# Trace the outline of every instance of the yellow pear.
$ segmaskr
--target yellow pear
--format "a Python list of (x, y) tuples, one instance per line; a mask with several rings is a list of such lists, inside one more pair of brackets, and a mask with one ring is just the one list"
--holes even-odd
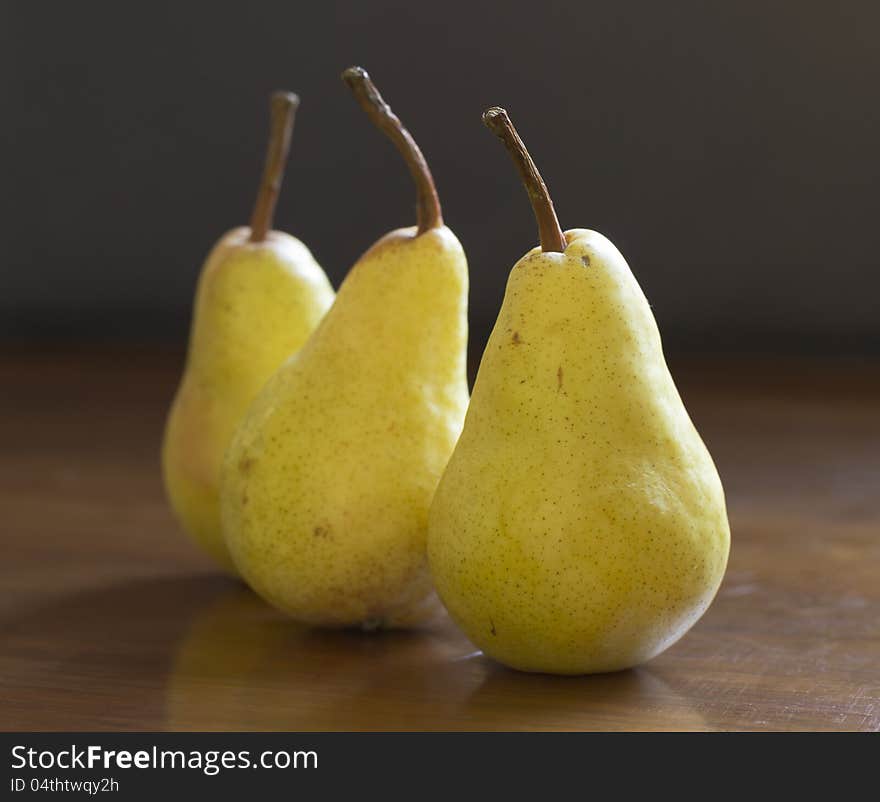
[(302, 346), (335, 298), (326, 275), (303, 243), (288, 234), (270, 230), (288, 150), (297, 96), (280, 91), (271, 97), (272, 127), (265, 169), (250, 227), (235, 228), (223, 236), (210, 253), (199, 277), (186, 366), (166, 424), (162, 453), (164, 481), (170, 502), (184, 530), (225, 569), (234, 570), (222, 537), (218, 496), (221, 463), (234, 431), (254, 397), (285, 359)]
[(428, 509), (437, 483), (459, 435), (467, 404), (466, 361), (468, 272), (463, 248), (444, 223), (430, 171), (418, 147), (360, 68), (350, 68), (343, 76), (363, 108), (400, 150), (417, 185), (417, 227), (394, 230), (371, 247), (351, 269), (326, 317), (301, 351), (281, 368), (259, 395), (237, 433), (225, 461), (222, 489), (223, 533), (237, 569), (256, 592), (294, 618), (311, 625), (367, 628), (409, 626), (435, 611), (425, 549)]
[(538, 218), (541, 246), (528, 252), (512, 269), (500, 313), (483, 355), (462, 435), (441, 481), (431, 509), (428, 545), (430, 565), (439, 595), (455, 621), (486, 654), (518, 670), (566, 674), (605, 672), (638, 665), (663, 651), (683, 635), (709, 607), (725, 570), (729, 547), (729, 529), (722, 486), (710, 456), (689, 417), (665, 363), (659, 332), (646, 298), (620, 252), (603, 235), (582, 228), (561, 232), (547, 189), (503, 109), (492, 108), (483, 120), (507, 144), (522, 174)]

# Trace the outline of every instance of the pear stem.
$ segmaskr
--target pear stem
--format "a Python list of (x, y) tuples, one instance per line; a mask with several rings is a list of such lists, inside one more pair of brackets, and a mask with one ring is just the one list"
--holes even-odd
[(541, 176), (525, 145), (519, 136), (506, 111), (499, 107), (491, 107), (483, 113), (483, 122), (504, 144), (516, 165), (529, 196), (537, 222), (541, 247), (544, 252), (564, 252), (567, 244), (546, 185)]
[(284, 171), (288, 157), (295, 114), (300, 102), (297, 95), (284, 91), (277, 91), (272, 94), (270, 101), (270, 110), (271, 116), (270, 133), (264, 169), (250, 223), (251, 232), (250, 241), (256, 243), (264, 241), (273, 224), (275, 210), (282, 183)]
[(365, 70), (360, 67), (355, 66), (347, 69), (342, 73), (342, 79), (352, 91), (359, 104), (374, 124), (389, 137), (402, 156), (416, 185), (417, 200), (416, 204), (418, 235), (443, 225), (442, 212), (435, 185), (428, 165), (420, 149), (413, 138), (382, 97)]

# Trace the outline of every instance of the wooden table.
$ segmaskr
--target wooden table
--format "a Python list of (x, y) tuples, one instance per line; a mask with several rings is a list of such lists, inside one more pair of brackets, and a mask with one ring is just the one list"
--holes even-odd
[(180, 535), (162, 497), (157, 454), (163, 418), (180, 366), (179, 354), (142, 350), (7, 350), (0, 355), (0, 508), (2, 512), (2, 600), (0, 604), (0, 729), (398, 730), (765, 729), (880, 730), (880, 366), (876, 363), (747, 362), (726, 360), (673, 366), (691, 413), (716, 458), (728, 495), (733, 541), (729, 571), (715, 603), (691, 633), (666, 653), (640, 669), (612, 675), (572, 678), (525, 675), (504, 669), (483, 657), (447, 620), (422, 632), (377, 634), (308, 632), (269, 609), (240, 584), (217, 573)]

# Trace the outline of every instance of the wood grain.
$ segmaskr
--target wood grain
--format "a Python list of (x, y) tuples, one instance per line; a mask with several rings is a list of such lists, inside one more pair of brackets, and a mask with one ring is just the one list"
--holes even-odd
[(619, 674), (569, 679), (517, 674), (484, 659), (445, 619), (422, 632), (370, 635), (305, 631), (265, 606), (238, 582), (222, 577), (181, 537), (164, 502), (159, 480), (157, 450), (163, 419), (180, 367), (179, 354), (145, 350), (8, 350), (0, 355), (0, 492), (3, 590), (0, 605), (0, 729), (576, 730), (589, 729), (682, 730), (880, 730), (880, 372), (876, 363), (762, 362), (731, 361), (674, 366), (685, 399), (719, 466), (728, 496), (734, 542), (728, 574), (711, 610), (681, 642), (645, 667)]

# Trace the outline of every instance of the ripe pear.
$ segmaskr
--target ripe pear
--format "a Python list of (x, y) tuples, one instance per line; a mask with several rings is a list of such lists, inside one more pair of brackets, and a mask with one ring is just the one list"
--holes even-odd
[(271, 97), (272, 129), (265, 170), (250, 227), (235, 228), (224, 235), (211, 251), (199, 277), (186, 366), (167, 421), (162, 450), (163, 479), (172, 506), (184, 530), (224, 569), (235, 571), (222, 537), (218, 492), (222, 460), (237, 425), (258, 392), (285, 359), (301, 347), (333, 301), (334, 294), (327, 277), (304, 244), (288, 234), (270, 230), (289, 145), (293, 116), (299, 101), (294, 94), (279, 92)]
[(391, 231), (368, 250), (351, 269), (326, 317), (301, 351), (281, 368), (253, 403), (228, 452), (223, 473), (222, 512), (225, 540), (238, 571), (259, 595), (294, 618), (309, 625), (371, 629), (413, 625), (436, 612), (425, 547), (429, 504), (460, 431), (468, 401), (466, 362), (468, 273), (465, 255), (456, 237), (445, 225), (429, 168), (414, 141), (360, 68), (350, 68), (343, 76), (363, 108), (400, 150), (416, 182), (418, 226)]
[(484, 116), (485, 123), (505, 141), (521, 171), (538, 218), (542, 247), (532, 249), (513, 267), (499, 315), (481, 361), (462, 435), (441, 481), (430, 512), (428, 548), (431, 571), (440, 596), (454, 620), (487, 655), (523, 671), (568, 674), (606, 672), (635, 666), (657, 655), (681, 637), (706, 610), (721, 583), (729, 551), (729, 529), (722, 486), (711, 457), (688, 416), (666, 364), (657, 325), (645, 297), (622, 255), (606, 237), (588, 229), (560, 230), (546, 187), (503, 109), (492, 108)]

